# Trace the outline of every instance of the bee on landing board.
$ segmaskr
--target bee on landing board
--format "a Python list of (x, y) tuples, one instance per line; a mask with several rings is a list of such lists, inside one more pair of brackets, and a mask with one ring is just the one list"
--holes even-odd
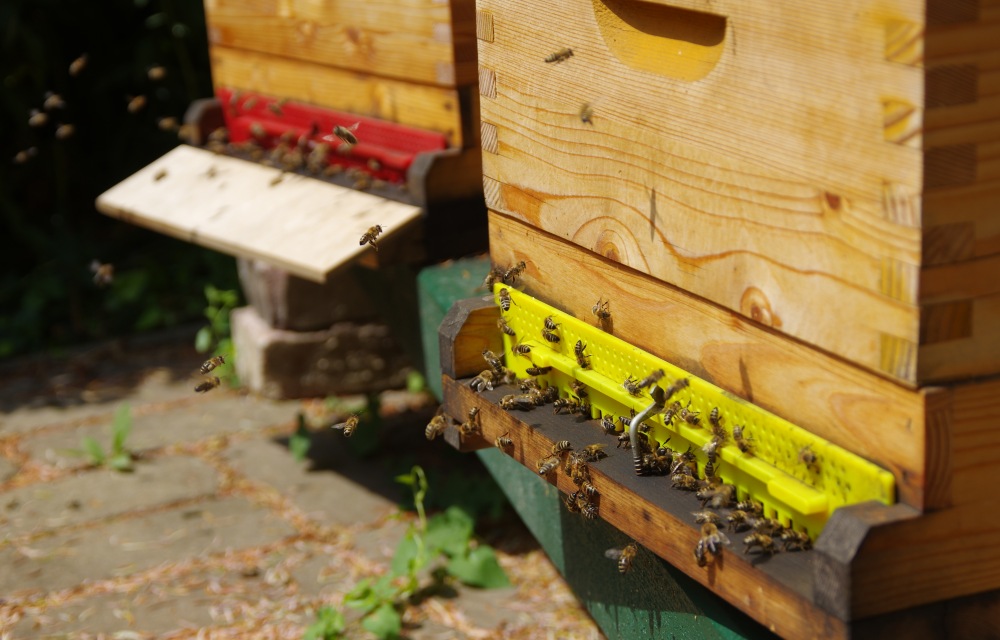
[(361, 237), (359, 244), (360, 245), (370, 244), (377, 252), (379, 250), (376, 241), (378, 236), (383, 230), (380, 225), (374, 225), (367, 230)]
[(592, 444), (586, 446), (583, 450), (582, 458), (588, 462), (595, 462), (609, 455), (603, 451), (607, 445), (603, 444)]
[(346, 421), (332, 425), (331, 428), (335, 429), (342, 430), (344, 437), (351, 437), (355, 431), (360, 421), (360, 416), (356, 414), (353, 414), (346, 419)]
[(631, 568), (638, 551), (638, 547), (635, 543), (631, 543), (622, 549), (614, 548), (606, 550), (605, 557), (617, 561), (617, 566), (619, 573), (626, 574)]
[(198, 393), (205, 393), (220, 386), (221, 382), (220, 378), (216, 376), (212, 376), (207, 378), (193, 389)]
[(222, 355), (218, 355), (206, 360), (201, 366), (199, 370), (201, 374), (206, 374), (218, 367), (222, 366), (225, 362), (225, 357)]

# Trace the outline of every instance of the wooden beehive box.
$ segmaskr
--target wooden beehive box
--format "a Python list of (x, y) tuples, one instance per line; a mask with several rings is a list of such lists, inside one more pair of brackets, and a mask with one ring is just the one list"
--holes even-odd
[[(992, 61), (1000, 54), (1000, 21), (994, 1), (795, 2), (580, 0), (549, 2), (481, 0), (477, 3), (485, 186), (489, 208), (694, 294), (794, 338), (911, 386), (1000, 372), (1000, 177), (995, 158), (1000, 136), (1000, 105)], [(574, 53), (568, 60), (546, 64), (543, 58), (566, 47)]]
[[(599, 298), (610, 301), (613, 335), (893, 473), (898, 505), (859, 504), (836, 511), (811, 551), (790, 559), (751, 563), (737, 553), (709, 572), (691, 558), (698, 529), (655, 479), (630, 477), (628, 463), (603, 466), (596, 478), (603, 518), (783, 637), (864, 637), (962, 608), (957, 597), (990, 610), (987, 633), (995, 633), (1000, 584), (1000, 502), (988, 488), (1000, 483), (1000, 187), (989, 158), (1000, 137), (1000, 104), (993, 95), (990, 61), (1000, 53), (1000, 14), (986, 2), (786, 3), (591, 0), (525, 1), (478, 0), (477, 6), (484, 184), (489, 214), (491, 260), (497, 265), (527, 264), (516, 288), (566, 314), (595, 322), (590, 309)], [(482, 434), (455, 443), (467, 450), (490, 445), (505, 432), (515, 443), (507, 453), (531, 468), (560, 436), (580, 445), (593, 436), (596, 422), (498, 410), (500, 392), (472, 393), (467, 382), (484, 367), (480, 350), (502, 348), (493, 298), (456, 307), (441, 329), (445, 405), (459, 419), (474, 405), (485, 415)], [(566, 494), (576, 487), (558, 473), (552, 480)], [(573, 53), (554, 63), (544, 59), (565, 48)]]

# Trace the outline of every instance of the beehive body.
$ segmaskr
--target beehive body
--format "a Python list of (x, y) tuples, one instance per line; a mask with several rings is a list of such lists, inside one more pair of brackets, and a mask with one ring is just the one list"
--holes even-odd
[[(563, 0), (549, 3), (479, 0), (478, 23), (484, 179), (488, 207), (734, 311), (792, 337), (910, 385), (1000, 371), (1000, 323), (990, 321), (1000, 309), (1000, 182), (987, 159), (1000, 134), (1000, 106), (989, 81), (991, 60), (1000, 50), (1000, 24), (991, 8), (974, 3), (767, 3), (678, 1), (666, 4), (613, 0)], [(566, 47), (573, 56), (548, 64), (543, 59)]]

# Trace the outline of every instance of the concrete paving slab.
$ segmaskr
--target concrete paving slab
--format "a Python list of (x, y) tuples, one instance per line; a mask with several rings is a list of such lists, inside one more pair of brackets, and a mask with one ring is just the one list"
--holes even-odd
[[(344, 457), (336, 472), (330, 469), (310, 470), (307, 462), (297, 462), (283, 445), (269, 440), (251, 440), (232, 444), (226, 451), (227, 460), (240, 472), (252, 480), (270, 485), (289, 498), (312, 518), (324, 524), (350, 526), (359, 523), (374, 521), (395, 511), (395, 503), (369, 487), (390, 484), (377, 469), (369, 473), (364, 464)], [(343, 467), (351, 467), (352, 471), (372, 476), (372, 483), (356, 483), (343, 474)]]
[[(136, 416), (133, 420), (133, 429), (126, 442), (127, 449), (134, 451), (142, 451), (177, 443), (195, 441), (211, 436), (258, 430), (294, 421), (301, 405), (297, 402), (279, 402), (224, 392), (219, 395), (198, 403), (165, 411)], [(24, 437), (19, 447), (34, 458), (43, 460), (60, 468), (77, 468), (86, 462), (69, 454), (68, 449), (80, 448), (83, 437), (92, 437), (98, 440), (106, 450), (111, 445), (112, 421), (110, 415), (106, 422)], [(188, 384), (188, 395), (193, 394), (193, 385)]]
[(164, 563), (182, 561), (193, 557), (276, 542), (296, 533), (290, 525), (269, 511), (240, 498), (230, 498), (221, 500), (209, 500), (194, 506), (176, 508), (142, 517), (105, 523), (89, 529), (61, 533), (25, 544), (0, 548), (0, 593), (7, 594), (24, 590), (52, 591), (92, 581), (130, 574)]
[(109, 517), (137, 509), (145, 509), (172, 502), (214, 494), (218, 485), (218, 478), (215, 470), (199, 459), (187, 457), (166, 457), (136, 464), (135, 472), (126, 474), (103, 469), (97, 469), (48, 483), (28, 486), (0, 493), (0, 541), (25, 534), (37, 533), (69, 525), (74, 525)]

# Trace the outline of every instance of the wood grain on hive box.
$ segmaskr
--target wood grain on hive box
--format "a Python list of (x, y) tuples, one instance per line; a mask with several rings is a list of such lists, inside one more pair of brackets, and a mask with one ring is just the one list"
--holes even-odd
[[(896, 0), (886, 3), (754, 3), (723, 1), (560, 0), (552, 2), (482, 0), (478, 1), (485, 187), (489, 207), (736, 311), (789, 335), (911, 385), (1000, 372), (1000, 299), (995, 268), (1000, 246), (1000, 172), (993, 157), (1000, 138), (999, 96), (991, 75), (1000, 46), (1000, 16), (974, 2)], [(993, 273), (992, 284), (962, 296), (926, 296), (920, 281), (944, 278), (950, 291), (983, 268)], [(549, 65), (542, 59), (566, 46), (574, 56)], [(591, 123), (579, 117), (585, 102), (594, 110)]]

